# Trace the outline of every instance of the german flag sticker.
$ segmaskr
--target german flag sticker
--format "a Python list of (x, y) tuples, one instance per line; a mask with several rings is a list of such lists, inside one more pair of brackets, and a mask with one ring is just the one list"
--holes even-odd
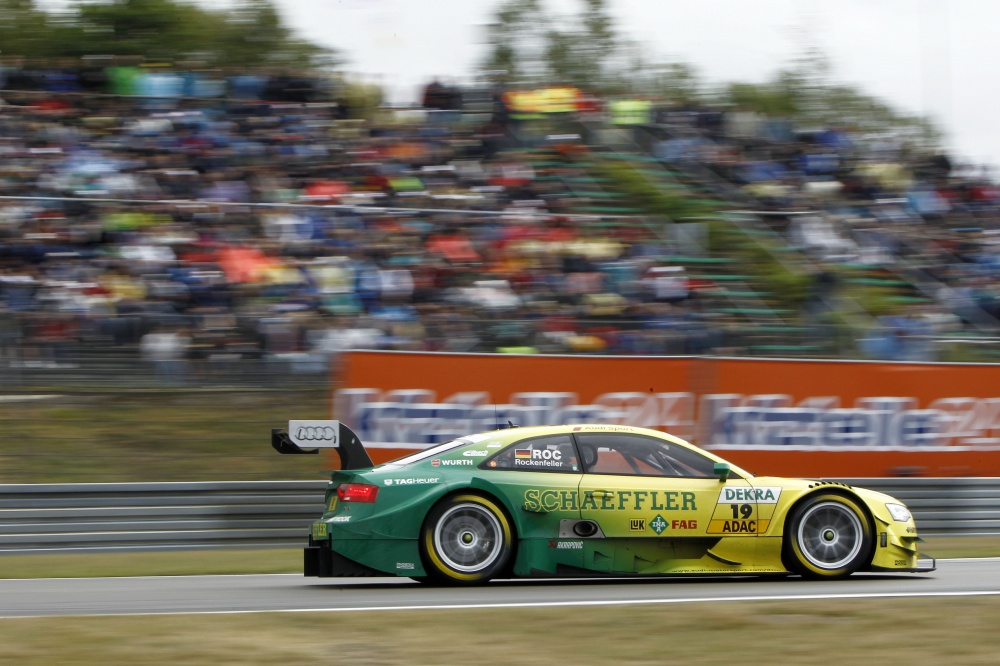
[(529, 449), (515, 449), (515, 458), (520, 459), (530, 459), (532, 456), (532, 451)]

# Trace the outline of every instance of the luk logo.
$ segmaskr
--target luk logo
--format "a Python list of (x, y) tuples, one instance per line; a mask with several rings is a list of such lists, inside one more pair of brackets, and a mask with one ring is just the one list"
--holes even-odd
[(645, 519), (631, 519), (629, 529), (634, 532), (641, 532), (645, 531), (646, 527), (646, 523)]
[(649, 525), (658, 536), (667, 529), (667, 521), (659, 514), (650, 521)]

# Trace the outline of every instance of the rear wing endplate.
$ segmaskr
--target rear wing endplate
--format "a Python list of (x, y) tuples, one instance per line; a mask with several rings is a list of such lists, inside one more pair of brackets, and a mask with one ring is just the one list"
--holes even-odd
[(348, 426), (336, 420), (290, 420), (288, 426), (288, 430), (271, 429), (271, 445), (279, 454), (317, 454), (321, 448), (332, 448), (336, 450), (341, 460), (341, 469), (358, 469), (373, 466), (373, 462), (357, 436)]

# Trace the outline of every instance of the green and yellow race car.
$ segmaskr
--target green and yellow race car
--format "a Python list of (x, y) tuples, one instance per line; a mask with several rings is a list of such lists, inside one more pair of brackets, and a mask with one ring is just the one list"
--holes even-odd
[(280, 453), (313, 453), (326, 446), (337, 449), (343, 468), (332, 473), (323, 516), (313, 523), (305, 556), (305, 575), (323, 577), (396, 575), (437, 582), (470, 585), (510, 577), (657, 576), (681, 574), (795, 574), (815, 578), (838, 579), (859, 571), (925, 572), (934, 570), (934, 561), (918, 560), (917, 529), (908, 508), (888, 495), (835, 482), (755, 476), (676, 437), (655, 430), (619, 425), (569, 425), (502, 429), (465, 436), (375, 467), (355, 433), (337, 421), (292, 421), (287, 431), (272, 430), (272, 444)]

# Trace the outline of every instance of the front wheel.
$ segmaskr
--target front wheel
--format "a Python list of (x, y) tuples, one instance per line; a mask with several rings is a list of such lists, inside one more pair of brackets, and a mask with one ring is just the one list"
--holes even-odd
[(450, 497), (440, 502), (432, 509), (425, 522), (421, 542), (426, 569), (430, 577), (438, 581), (461, 584), (486, 583), (506, 566), (511, 556), (513, 539), (511, 524), (504, 511), (491, 500), (478, 495), (465, 494)]
[(789, 522), (785, 537), (790, 569), (806, 577), (831, 579), (846, 577), (859, 569), (870, 557), (873, 541), (871, 524), (864, 510), (854, 498), (835, 494), (821, 494), (812, 497), (796, 509)]

